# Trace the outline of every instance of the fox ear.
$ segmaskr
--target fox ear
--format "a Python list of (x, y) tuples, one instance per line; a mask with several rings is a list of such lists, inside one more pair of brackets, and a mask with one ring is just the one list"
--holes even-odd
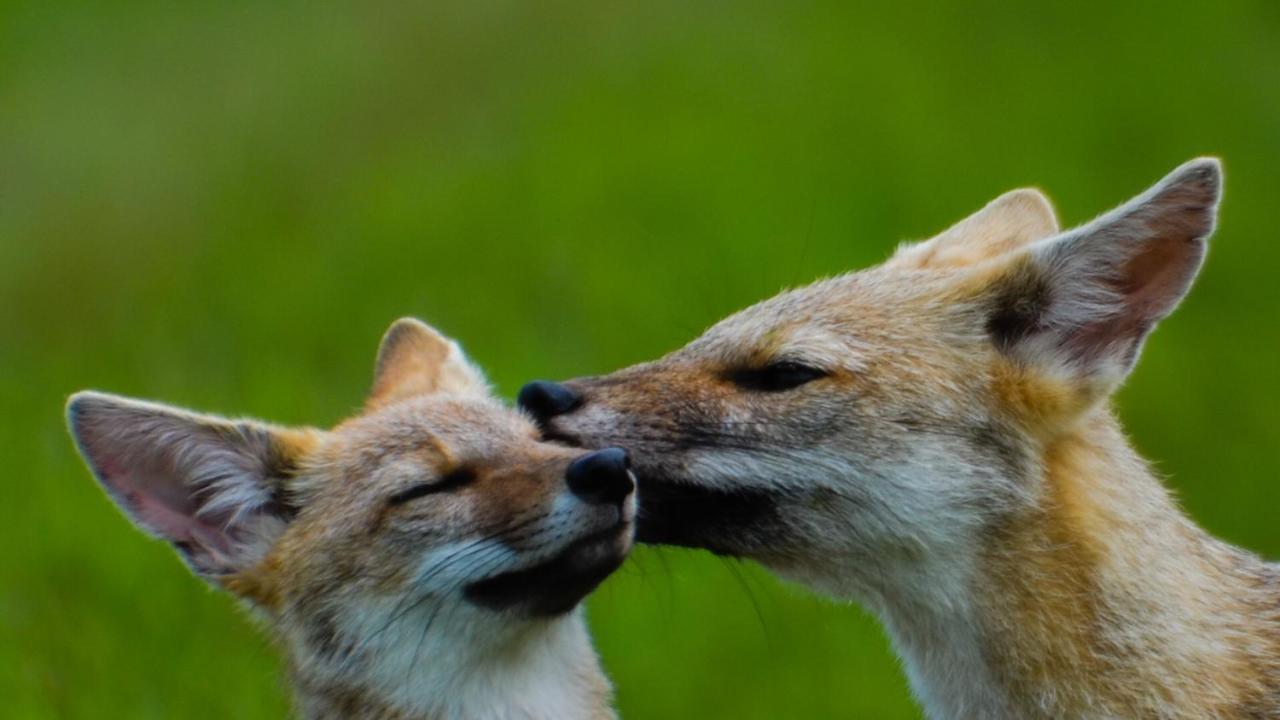
[(294, 513), (283, 483), (314, 439), (313, 431), (275, 429), (259, 423), (202, 416), (169, 407), (93, 392), (82, 392), (72, 396), (67, 407), (68, 424), (75, 443), (95, 476), (116, 504), (142, 529), (173, 544), (196, 573), (211, 580), (247, 569), (261, 560)]
[(457, 343), (445, 337), (425, 323), (413, 318), (403, 318), (394, 322), (383, 337), (376, 360), (374, 385), (366, 405), (370, 408), (380, 407), (408, 397), (436, 393), (467, 394), (488, 394), (488, 387), (481, 371), (470, 363)]
[(1053, 207), (1041, 192), (1032, 188), (1024, 188), (1004, 193), (975, 213), (929, 240), (901, 246), (889, 263), (893, 267), (908, 269), (937, 269), (963, 267), (1016, 250), (1032, 242), (1057, 234), (1059, 226)]
[(1107, 392), (1116, 386), (1134, 366), (1143, 342), (1156, 323), (1168, 315), (1187, 292), (1205, 256), (1207, 239), (1214, 229), (1222, 182), (1220, 162), (1208, 157), (1183, 164), (1142, 195), (1082, 227), (1034, 245), (1006, 268), (995, 287), (987, 327), (998, 348), (1028, 363), (1050, 363)]

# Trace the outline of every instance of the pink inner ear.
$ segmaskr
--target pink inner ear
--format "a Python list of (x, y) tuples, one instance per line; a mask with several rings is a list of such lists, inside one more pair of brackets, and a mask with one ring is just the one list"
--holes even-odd
[(1155, 320), (1166, 315), (1186, 292), (1203, 258), (1205, 243), (1193, 238), (1186, 239), (1176, 238), (1171, 240), (1149, 242), (1146, 247), (1126, 264), (1118, 289), (1125, 298), (1125, 305), (1144, 317)]
[(124, 472), (116, 460), (109, 458), (98, 463), (103, 482), (126, 510), (145, 528), (171, 542), (194, 545), (225, 555), (232, 553), (233, 545), (227, 529), (197, 516), (198, 507), (187, 489), (181, 486), (179, 480), (160, 474)]
[(197, 573), (208, 576), (228, 572), (251, 560), (248, 555), (261, 549), (262, 533), (278, 527), (264, 522), (263, 514), (270, 511), (272, 488), (265, 474), (275, 448), (269, 428), (202, 417), (160, 406), (88, 392), (76, 395), (68, 405), (68, 419), (77, 444), (104, 490), (138, 527), (177, 546)]
[(192, 530), (193, 518), (174, 510), (158, 499), (138, 492), (127, 492), (122, 495), (127, 506), (137, 517), (139, 521), (155, 532), (174, 542), (190, 542), (192, 538)]
[(104, 480), (107, 480), (124, 474), (124, 469), (114, 456), (97, 456), (94, 461)]
[(1119, 305), (1116, 313), (1082, 325), (1066, 339), (1067, 344), (1076, 358), (1092, 359), (1108, 353), (1117, 354), (1125, 365), (1131, 365), (1136, 360), (1142, 341), (1158, 321), (1168, 315), (1186, 293), (1202, 261), (1205, 251), (1205, 242), (1195, 236), (1184, 235), (1173, 237), (1157, 236), (1144, 241), (1136, 254), (1123, 265), (1116, 276), (1104, 282), (1117, 297)]

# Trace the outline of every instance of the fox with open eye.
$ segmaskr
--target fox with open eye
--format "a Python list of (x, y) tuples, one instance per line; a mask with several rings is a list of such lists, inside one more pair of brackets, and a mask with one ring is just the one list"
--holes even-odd
[(68, 404), (68, 420), (76, 445), (109, 495), (140, 528), (172, 543), (196, 574), (243, 599), (268, 621), (286, 654), (299, 714), (305, 718), (450, 720), (468, 718), (564, 720), (612, 718), (611, 689), (590, 642), (579, 605), (581, 600), (622, 563), (631, 546), (635, 511), (634, 483), (625, 451), (613, 448), (590, 452), (542, 442), (532, 421), (492, 399), (484, 380), (455, 343), (414, 319), (394, 323), (381, 344), (372, 392), (362, 413), (330, 430), (280, 428), (249, 420), (228, 420), (94, 392), (77, 393)]

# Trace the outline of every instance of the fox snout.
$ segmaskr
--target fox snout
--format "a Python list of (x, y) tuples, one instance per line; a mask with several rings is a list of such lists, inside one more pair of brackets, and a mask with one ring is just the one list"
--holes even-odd
[(621, 504), (636, 488), (630, 472), (630, 457), (626, 450), (619, 448), (606, 448), (588, 454), (574, 460), (567, 468), (565, 478), (570, 491), (587, 503), (604, 505)]
[[(517, 406), (533, 419), (545, 439), (562, 442), (574, 446), (599, 449), (628, 444), (614, 440), (616, 427), (588, 438), (581, 434), (592, 422), (583, 423), (584, 418), (604, 412), (611, 420), (616, 420), (614, 404), (617, 399), (596, 391), (595, 383), (602, 378), (590, 377), (561, 382), (542, 380), (531, 381), (523, 386), (517, 396)], [(650, 390), (649, 383), (640, 383), (628, 389), (643, 394)]]
[[(782, 545), (769, 530), (778, 526), (775, 494), (767, 488), (734, 486), (723, 487), (678, 470), (688, 460), (686, 447), (677, 447), (686, 433), (700, 434), (691, 428), (714, 426), (709, 417), (650, 417), (644, 412), (629, 412), (625, 399), (601, 392), (610, 381), (597, 378), (580, 378), (564, 383), (541, 380), (527, 383), (518, 394), (518, 405), (538, 423), (544, 438), (580, 447), (600, 449), (573, 462), (567, 479), (573, 492), (578, 492), (573, 475), (574, 466), (590, 467), (605, 464), (627, 468), (625, 477), (608, 485), (597, 479), (592, 494), (637, 492), (639, 507), (636, 540), (643, 543), (701, 547), (720, 554), (761, 556), (769, 549), (761, 544)], [(625, 388), (624, 396), (645, 395), (663, 381), (643, 381)], [(633, 475), (629, 455), (614, 445), (631, 446), (638, 454)], [(713, 459), (716, 451), (707, 440), (703, 447)], [(758, 532), (742, 533), (742, 527), (754, 528)], [(675, 427), (682, 422), (687, 426), (683, 431)]]
[[(588, 399), (583, 389), (578, 387), (580, 380), (572, 381), (575, 387), (567, 383), (544, 380), (535, 380), (524, 385), (517, 396), (517, 405), (534, 420), (544, 439), (565, 443), (572, 446), (604, 449), (625, 443), (609, 441), (602, 437), (599, 442), (580, 436), (569, 428), (587, 407)], [(626, 464), (630, 467), (629, 456)]]
[(520, 407), (530, 413), (540, 425), (549, 418), (569, 412), (579, 406), (582, 400), (581, 395), (563, 384), (555, 382), (539, 380), (527, 383), (519, 392), (517, 400)]

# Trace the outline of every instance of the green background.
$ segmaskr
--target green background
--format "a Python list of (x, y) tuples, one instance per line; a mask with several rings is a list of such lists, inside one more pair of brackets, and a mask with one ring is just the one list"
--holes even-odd
[[(378, 337), (396, 316), (418, 314), (459, 339), (509, 398), (525, 380), (603, 372), (671, 350), (719, 317), (781, 288), (881, 260), (900, 239), (930, 235), (1008, 188), (1036, 183), (1054, 197), (1065, 223), (1077, 223), (1127, 198), (1195, 154), (1223, 156), (1228, 188), (1209, 262), (1192, 296), (1155, 337), (1118, 403), (1138, 446), (1159, 465), (1196, 519), (1217, 534), (1273, 557), (1280, 555), (1277, 429), (1280, 418), (1280, 236), (1280, 4), (1272, 0), (1163, 3), (931, 3), (511, 2), (46, 2), (0, 3), (0, 693), (6, 718), (277, 718), (287, 710), (274, 651), (231, 602), (192, 579), (163, 545), (143, 539), (110, 506), (74, 455), (60, 418), (65, 395), (86, 386), (287, 423), (333, 424), (361, 403)], [(594, 630), (627, 719), (916, 717), (901, 675), (876, 624), (862, 612), (780, 584), (756, 568), (690, 552), (642, 550), (589, 602)]]

